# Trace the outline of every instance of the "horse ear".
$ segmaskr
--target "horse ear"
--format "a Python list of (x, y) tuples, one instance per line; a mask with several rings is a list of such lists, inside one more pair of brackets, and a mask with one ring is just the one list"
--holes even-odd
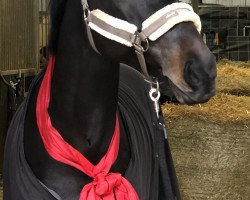
[(49, 8), (50, 14), (51, 24), (49, 36), (49, 42), (48, 47), (49, 53), (56, 53), (57, 49), (57, 41), (60, 25), (61, 27), (62, 19), (64, 14), (67, 1), (68, 0), (50, 0), (49, 4)]

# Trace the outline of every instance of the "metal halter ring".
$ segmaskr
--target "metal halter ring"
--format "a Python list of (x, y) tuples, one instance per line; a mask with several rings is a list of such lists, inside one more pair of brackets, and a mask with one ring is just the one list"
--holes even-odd
[(141, 38), (141, 37), (138, 32), (136, 34), (135, 32), (133, 39), (131, 40), (133, 40), (132, 42), (133, 46), (138, 50), (136, 51), (142, 52), (146, 52), (149, 48), (149, 42), (148, 38)]
[[(151, 88), (150, 93), (149, 91), (149, 95), (152, 101), (158, 101), (160, 97), (160, 93), (159, 90), (158, 90), (155, 88)], [(156, 94), (156, 96), (153, 95)]]
[(88, 6), (87, 8), (83, 10), (84, 20), (86, 21), (90, 15), (91, 12)]
[(142, 51), (145, 52), (149, 49), (149, 43), (148, 39), (144, 39), (146, 40), (142, 41), (142, 43), (145, 43), (145, 45), (144, 47), (141, 43)]

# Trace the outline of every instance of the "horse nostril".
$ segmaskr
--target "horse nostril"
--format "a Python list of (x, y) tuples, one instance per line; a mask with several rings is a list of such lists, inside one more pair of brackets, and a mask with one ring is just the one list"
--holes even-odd
[(189, 62), (186, 62), (184, 70), (184, 76), (185, 80), (193, 89), (197, 88), (198, 85), (200, 81), (197, 71), (197, 67), (196, 66), (192, 61), (187, 61)]

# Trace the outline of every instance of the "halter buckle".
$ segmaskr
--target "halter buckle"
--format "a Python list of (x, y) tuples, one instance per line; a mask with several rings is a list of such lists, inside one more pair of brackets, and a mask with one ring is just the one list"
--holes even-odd
[(134, 35), (133, 40), (132, 38), (132, 43), (136, 50), (140, 52), (146, 52), (149, 48), (149, 42), (147, 38), (142, 38), (139, 32), (136, 32)]
[(89, 16), (90, 16), (91, 11), (90, 10), (88, 6), (87, 5), (83, 11), (84, 20), (87, 21)]

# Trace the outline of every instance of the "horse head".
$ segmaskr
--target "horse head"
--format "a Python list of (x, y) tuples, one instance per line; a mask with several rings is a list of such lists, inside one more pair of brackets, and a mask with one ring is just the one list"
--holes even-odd
[[(180, 103), (191, 104), (205, 102), (211, 98), (215, 93), (216, 63), (214, 57), (203, 41), (197, 29), (197, 25), (193, 21), (186, 19), (191, 12), (182, 14), (182, 21), (174, 25), (165, 33), (156, 39), (143, 44), (147, 50), (144, 54), (148, 72), (152, 76), (158, 77), (163, 75), (167, 77), (171, 88), (174, 94)], [(157, 11), (170, 4), (175, 5), (173, 0), (156, 0), (152, 1), (144, 0), (110, 0), (102, 1), (92, 0), (87, 3), (89, 3), (88, 9), (94, 10), (99, 8), (104, 14), (101, 19), (108, 24), (117, 23), (117, 20), (112, 22), (113, 18), (124, 20), (118, 22), (122, 26), (130, 30), (134, 28), (131, 24), (135, 25), (140, 33), (146, 23), (150, 23), (151, 18), (160, 14)], [(97, 33), (99, 30), (92, 31), (93, 39), (98, 50), (102, 54), (112, 59), (129, 65), (141, 70), (135, 53), (133, 49), (114, 41), (113, 35), (108, 35)], [(163, 17), (167, 18), (172, 13), (168, 13)], [(112, 16), (110, 20), (109, 16)]]
[[(107, 173), (113, 163), (104, 164), (102, 159), (115, 161), (112, 171), (127, 174), (141, 199), (154, 199), (162, 196), (162, 199), (180, 199), (172, 165), (171, 158), (166, 142), (162, 134), (154, 134), (164, 130), (157, 126), (149, 127), (162, 119), (153, 117), (151, 112), (146, 112), (149, 107), (149, 103), (144, 88), (148, 87), (136, 73), (121, 74), (121, 82), (125, 79), (123, 89), (118, 92), (119, 76), (119, 63), (123, 62), (143, 72), (146, 78), (151, 79), (148, 75), (157, 77), (163, 75), (168, 77), (172, 89), (178, 99), (182, 103), (190, 104), (207, 101), (214, 93), (216, 70), (214, 58), (202, 40), (199, 34), (200, 27), (199, 18), (187, 4), (174, 4), (174, 0), (51, 0), (51, 14), (50, 51), (54, 53), (43, 79), (36, 79), (26, 103), (19, 110), (10, 129), (6, 147), (12, 147), (15, 143), (18, 151), (6, 151), (5, 174), (5, 190), (4, 199), (55, 199), (58, 195), (63, 199), (79, 199), (79, 193), (83, 190), (83, 196), (91, 190), (89, 194), (93, 195), (95, 188), (105, 182), (105, 188), (94, 192), (101, 198), (123, 199), (130, 195), (123, 196), (120, 192), (132, 190), (130, 186), (123, 181), (119, 175), (111, 174), (107, 177)], [(113, 142), (113, 135), (116, 139), (115, 149), (110, 151), (113, 155), (105, 154)], [(31, 194), (25, 190), (23, 184), (19, 184), (19, 179), (32, 181), (26, 185)], [(119, 96), (126, 88), (130, 88), (124, 96), (127, 100), (118, 102)], [(107, 181), (102, 181), (108, 177), (114, 186), (110, 187)], [(47, 138), (54, 144), (41, 141)], [(51, 153), (46, 147), (56, 150)], [(118, 116), (120, 119), (121, 129), (119, 129)], [(94, 179), (90, 186), (90, 176)], [(19, 168), (25, 169), (21, 174)], [(118, 153), (118, 146), (122, 147)], [(32, 179), (34, 174), (36, 179)]]

